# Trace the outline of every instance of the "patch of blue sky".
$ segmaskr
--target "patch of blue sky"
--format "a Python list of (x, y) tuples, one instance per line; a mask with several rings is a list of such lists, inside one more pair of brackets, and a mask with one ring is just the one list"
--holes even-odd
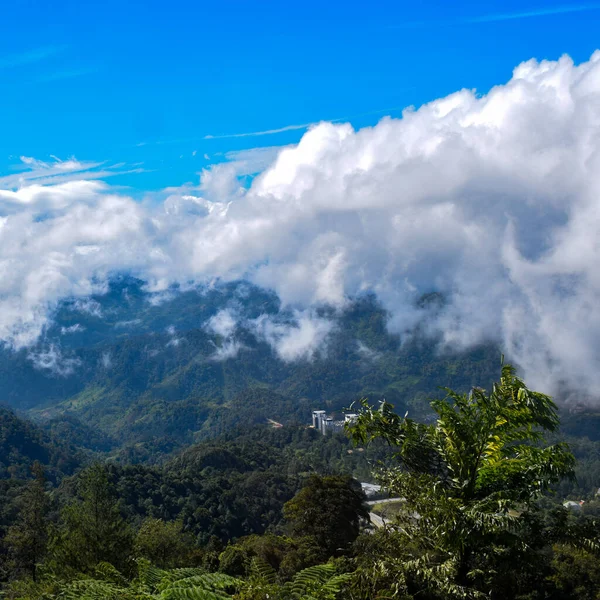
[(49, 3), (44, 0), (20, 0), (2, 7), (6, 26), (0, 44), (0, 177), (11, 173), (17, 156), (25, 155), (48, 161), (50, 156), (139, 166), (112, 173), (111, 181), (143, 191), (198, 182), (200, 170), (215, 162), (227, 160), (228, 152), (296, 143), (311, 124), (324, 120), (349, 121), (357, 128), (374, 124), (384, 115), (400, 116), (403, 107), (416, 106), (462, 88), (486, 90), (509, 79), (515, 66), (528, 58), (555, 59), (567, 52), (577, 62), (588, 59), (599, 43), (600, 3), (506, 0), (448, 2), (439, 0), (420, 3), (388, 0), (365, 3), (354, 0), (323, 2), (313, 0), (201, 3), (190, 0), (146, 0), (142, 5), (114, 0), (82, 2), (75, 0)]

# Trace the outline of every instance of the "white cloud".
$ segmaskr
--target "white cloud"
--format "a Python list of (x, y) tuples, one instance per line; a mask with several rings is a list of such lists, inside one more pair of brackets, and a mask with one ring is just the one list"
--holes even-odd
[(106, 369), (110, 369), (112, 366), (112, 360), (111, 356), (109, 352), (103, 352), (101, 356), (101, 362), (102, 366)]
[(226, 338), (230, 337), (234, 332), (238, 321), (238, 315), (230, 309), (222, 309), (210, 318), (205, 325), (206, 329), (223, 337)]
[[(208, 134), (203, 137), (204, 140), (255, 137), (273, 135), (291, 131), (304, 130), (318, 125), (322, 121), (314, 121), (308, 123), (287, 125), (282, 127), (259, 131), (227, 134), (216, 135)], [(348, 121), (355, 118), (374, 114), (389, 113), (398, 109), (397, 106), (392, 108), (371, 110), (366, 112), (326, 120), (332, 123), (343, 121)]]
[(215, 352), (210, 356), (210, 360), (219, 361), (224, 361), (235, 357), (238, 353), (244, 346), (238, 342), (234, 340), (226, 340), (223, 344), (219, 346), (215, 346), (216, 348)]
[(527, 18), (546, 16), (559, 15), (576, 12), (591, 11), (600, 9), (600, 4), (596, 3), (589, 3), (585, 4), (556, 6), (523, 11), (486, 15), (478, 17), (465, 18), (462, 22), (471, 23), (476, 23), (493, 22), (509, 20), (515, 20)]
[(61, 335), (63, 335), (85, 331), (85, 327), (78, 323), (71, 326), (65, 327), (61, 327)]
[(207, 140), (212, 139), (221, 139), (238, 138), (253, 137), (277, 134), (285, 132), (305, 129), (316, 123), (306, 123), (304, 124), (288, 125), (283, 127), (266, 130), (252, 132), (236, 133), (216, 135), (210, 135), (212, 134), (205, 135), (203, 139)]
[[(39, 186), (54, 185), (71, 181), (80, 182), (86, 180), (99, 180), (118, 175), (145, 172), (140, 166), (133, 166), (129, 167), (123, 163), (109, 165), (103, 162), (79, 161), (74, 157), (64, 160), (52, 155), (52, 162), (45, 161), (28, 156), (19, 156), (20, 163), (12, 168), (18, 173), (0, 176), (0, 190), (14, 190), (28, 186)], [(25, 194), (25, 201), (30, 196)], [(15, 195), (15, 201), (20, 197)]]
[(357, 350), (360, 355), (365, 359), (369, 361), (374, 361), (380, 358), (381, 355), (382, 354), (370, 348), (362, 342), (358, 340), (357, 345)]
[(174, 325), (169, 325), (166, 329), (167, 334), (172, 338), (167, 342), (166, 347), (175, 347), (179, 346), (183, 339), (176, 336), (176, 329)]
[(133, 327), (141, 323), (141, 319), (136, 319), (122, 321), (119, 321), (114, 324), (115, 328), (125, 328), (125, 329)]
[(240, 319), (239, 314), (234, 310), (230, 308), (220, 310), (203, 324), (206, 330), (223, 338), (218, 345), (213, 342), (216, 349), (210, 360), (221, 361), (234, 358), (243, 347), (243, 345), (234, 339), (235, 330)]
[(148, 302), (153, 306), (158, 306), (171, 300), (176, 296), (172, 290), (161, 290), (153, 293), (147, 297)]
[(238, 175), (252, 175), (267, 169), (277, 157), (278, 154), (284, 149), (293, 146), (279, 146), (274, 146), (258, 147), (244, 150), (232, 151), (225, 153), (225, 158), (230, 162), (225, 164), (233, 165)]
[[(287, 360), (311, 356), (326, 340), (332, 324), (315, 316), (314, 305), (344, 306), (353, 295), (373, 290), (392, 315), (391, 327), (404, 332), (422, 320), (426, 311), (415, 308), (415, 301), (423, 292), (438, 291), (447, 297), (446, 305), (432, 314), (424, 327), (454, 347), (465, 347), (488, 339), (497, 341), (521, 363), (531, 383), (551, 392), (560, 389), (595, 391), (600, 388), (600, 278), (597, 267), (600, 256), (600, 52), (589, 61), (576, 67), (567, 56), (555, 62), (528, 61), (515, 69), (512, 79), (481, 96), (467, 89), (403, 113), (402, 119), (383, 118), (378, 125), (357, 131), (347, 124), (323, 123), (310, 129), (298, 144), (260, 157), (268, 165), (246, 190), (238, 183), (239, 165), (227, 163), (203, 171), (200, 187), (169, 190), (165, 201), (139, 203), (105, 184), (81, 180), (48, 186), (24, 184), (18, 189), (0, 179), (0, 217), (0, 338), (19, 347), (37, 339), (53, 309), (63, 297), (83, 299), (100, 290), (107, 277), (121, 269), (144, 279), (153, 293), (161, 294), (173, 283), (228, 281), (244, 278), (276, 291), (284, 304), (297, 308), (295, 327), (265, 317), (255, 328)], [(57, 177), (61, 166), (51, 163)]]
[(63, 356), (61, 349), (57, 345), (51, 344), (45, 349), (38, 351), (29, 353), (29, 358), (37, 369), (50, 371), (54, 375), (65, 377), (72, 374), (82, 362), (77, 358)]
[(293, 361), (302, 359), (311, 360), (318, 350), (324, 351), (326, 347), (326, 340), (333, 327), (333, 322), (317, 316), (308, 311), (296, 311), (293, 323), (282, 323), (267, 315), (263, 315), (249, 323), (251, 328), (259, 339), (263, 339), (273, 347), (280, 358), (285, 361)]
[[(100, 319), (103, 315), (100, 303), (96, 301), (89, 298), (79, 298), (73, 303), (72, 308), (73, 310), (82, 312)], [(100, 292), (106, 291), (101, 289), (96, 291)]]
[(600, 10), (600, 3), (594, 2), (593, 3), (577, 4), (567, 4), (560, 6), (552, 6), (511, 12), (490, 14), (475, 16), (464, 16), (451, 21), (447, 19), (443, 20), (436, 20), (406, 21), (391, 25), (390, 28), (395, 29), (417, 29), (441, 27), (445, 28), (456, 25), (465, 24), (481, 24), (525, 19), (558, 16), (565, 14)]

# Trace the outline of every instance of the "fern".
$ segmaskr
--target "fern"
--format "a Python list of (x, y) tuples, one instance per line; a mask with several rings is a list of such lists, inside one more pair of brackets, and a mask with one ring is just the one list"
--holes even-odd
[[(203, 573), (185, 578), (180, 578), (173, 581), (165, 581), (160, 585), (161, 591), (160, 600), (230, 600), (232, 594), (240, 588), (242, 581), (224, 574), (216, 573)], [(169, 571), (167, 578), (173, 575)], [(179, 573), (173, 573), (176, 577)]]
[(346, 583), (350, 580), (352, 575), (349, 572), (344, 574), (336, 575), (324, 584), (322, 588), (323, 592), (331, 594), (336, 594), (340, 592), (342, 587)]
[(286, 600), (334, 600), (341, 589), (342, 585), (349, 579), (350, 575), (346, 574), (340, 575), (335, 575), (336, 568), (332, 563), (309, 567), (299, 572), (292, 581), (285, 584), (282, 589), (282, 597)]
[(199, 588), (173, 588), (164, 591), (160, 596), (160, 600), (231, 600), (232, 596), (231, 595)]
[(198, 581), (210, 581), (210, 574), (207, 574), (204, 569), (197, 568), (181, 568), (179, 569), (172, 569), (167, 571), (163, 571), (162, 578), (159, 584), (156, 585), (156, 590), (161, 591), (172, 585), (176, 585), (178, 582), (190, 579), (194, 579)]
[(65, 585), (64, 589), (55, 598), (63, 600), (123, 600), (128, 598), (133, 600), (133, 596), (130, 596), (122, 587), (118, 586), (113, 583), (91, 579), (85, 579), (83, 580), (77, 580)]
[(94, 572), (97, 577), (103, 581), (113, 583), (123, 587), (127, 587), (128, 583), (127, 579), (111, 564), (106, 562), (102, 562), (95, 566)]
[(335, 567), (330, 563), (309, 567), (299, 572), (294, 578), (292, 584), (296, 587), (301, 587), (305, 585), (317, 583), (324, 583), (335, 574)]
[(138, 578), (141, 583), (147, 586), (151, 589), (156, 589), (160, 583), (167, 575), (167, 571), (154, 566), (150, 562), (145, 559), (137, 559), (138, 569)]
[(264, 560), (258, 557), (254, 557), (251, 564), (251, 578), (259, 580), (269, 585), (274, 585), (276, 581), (276, 572), (270, 564)]

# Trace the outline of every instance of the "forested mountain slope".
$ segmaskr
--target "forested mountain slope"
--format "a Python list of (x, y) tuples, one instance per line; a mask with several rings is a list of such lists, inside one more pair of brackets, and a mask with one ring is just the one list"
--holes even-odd
[(82, 454), (64, 438), (47, 433), (29, 421), (20, 418), (11, 411), (0, 407), (0, 479), (11, 478), (20, 479), (29, 477), (31, 468), (36, 460), (45, 466), (48, 477), (55, 480), (63, 475), (72, 473), (82, 462)]
[[(141, 282), (129, 278), (114, 280), (107, 292), (85, 300), (68, 300), (60, 306), (51, 325), (34, 348), (15, 351), (4, 348), (0, 363), (0, 401), (25, 411), (40, 422), (67, 415), (104, 434), (103, 448), (119, 439), (119, 445), (139, 443), (172, 447), (221, 433), (238, 424), (264, 423), (267, 417), (282, 422), (308, 422), (312, 407), (338, 411), (364, 395), (376, 400), (384, 397), (400, 410), (422, 417), (428, 412), (428, 400), (441, 384), (465, 390), (475, 383), (490, 382), (499, 362), (500, 350), (488, 344), (462, 353), (440, 350), (437, 340), (414, 331), (402, 336), (388, 333), (386, 314), (371, 296), (361, 297), (339, 312), (325, 307), (313, 317), (332, 324), (330, 334), (309, 353), (297, 357), (281, 356), (259, 326), (269, 319), (274, 332), (296, 326), (293, 312), (281, 310), (276, 296), (242, 282), (157, 295), (146, 292)], [(444, 302), (438, 295), (422, 298), (423, 311)]]

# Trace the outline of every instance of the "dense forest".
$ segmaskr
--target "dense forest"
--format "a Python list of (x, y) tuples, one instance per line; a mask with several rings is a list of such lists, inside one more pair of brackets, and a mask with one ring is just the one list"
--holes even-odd
[[(17, 351), (0, 347), (0, 402), (51, 428), (60, 426), (69, 439), (93, 450), (124, 452), (130, 462), (136, 454), (141, 462), (226, 432), (241, 424), (263, 424), (268, 417), (285, 424), (305, 423), (314, 407), (337, 412), (363, 396), (375, 401), (383, 398), (416, 417), (431, 416), (428, 401), (442, 384), (466, 391), (474, 384), (486, 385), (492, 382), (500, 355), (496, 347), (488, 343), (464, 352), (443, 351), (435, 337), (419, 336), (419, 332), (389, 333), (388, 315), (371, 294), (356, 299), (340, 312), (322, 307), (315, 318), (327, 319), (333, 326), (326, 340), (309, 356), (291, 360), (281, 357), (267, 340), (257, 333), (257, 323), (269, 318), (275, 327), (294, 331), (295, 315), (281, 307), (276, 295), (242, 282), (181, 291), (157, 298), (145, 291), (142, 282), (129, 278), (114, 279), (106, 291), (86, 300), (63, 300), (36, 346)], [(431, 293), (420, 299), (417, 308), (424, 317), (443, 306), (443, 297)], [(220, 317), (227, 326), (215, 326)]]
[[(298, 599), (445, 598), (592, 599), (600, 596), (600, 554), (597, 493), (600, 474), (600, 442), (561, 432), (558, 411), (550, 398), (528, 389), (509, 366), (504, 366), (497, 384), (464, 392), (451, 392), (431, 404), (432, 419), (418, 420), (403, 416), (388, 403), (361, 402), (357, 421), (344, 432), (324, 436), (305, 425), (248, 424), (180, 450), (165, 451), (160, 461), (147, 461), (134, 452), (129, 462), (124, 448), (117, 453), (103, 434), (94, 435), (71, 417), (38, 426), (6, 410), (1, 413), (0, 545), (1, 593), (6, 598), (27, 600), (60, 598), (203, 599)], [(392, 501), (367, 500), (358, 481), (379, 482)]]

